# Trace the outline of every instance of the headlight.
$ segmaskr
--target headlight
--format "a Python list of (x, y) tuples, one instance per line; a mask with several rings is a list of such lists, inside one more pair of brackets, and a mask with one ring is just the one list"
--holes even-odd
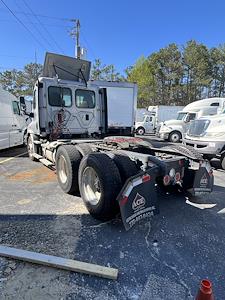
[(219, 137), (225, 135), (225, 132), (206, 132), (204, 136), (207, 137)]

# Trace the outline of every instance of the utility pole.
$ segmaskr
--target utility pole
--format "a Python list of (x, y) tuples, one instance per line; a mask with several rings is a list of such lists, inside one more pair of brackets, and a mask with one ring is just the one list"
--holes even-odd
[(75, 57), (78, 59), (80, 59), (81, 55), (80, 38), (80, 23), (79, 19), (71, 19), (70, 21), (74, 23), (74, 26), (71, 31), (70, 34), (71, 35), (73, 39), (75, 39), (76, 43), (75, 41)]

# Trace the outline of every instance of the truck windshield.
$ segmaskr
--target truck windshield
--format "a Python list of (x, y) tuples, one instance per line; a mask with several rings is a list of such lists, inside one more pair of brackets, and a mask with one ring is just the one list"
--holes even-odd
[(70, 89), (68, 88), (56, 87), (52, 86), (48, 88), (48, 100), (50, 105), (53, 106), (57, 106), (62, 107), (62, 106), (66, 107), (70, 107), (72, 104), (72, 93)]
[(180, 112), (179, 114), (178, 112), (177, 120), (183, 120), (184, 118), (187, 114), (186, 112)]

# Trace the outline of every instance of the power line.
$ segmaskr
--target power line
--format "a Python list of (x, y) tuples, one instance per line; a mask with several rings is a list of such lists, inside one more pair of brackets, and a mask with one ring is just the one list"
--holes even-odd
[[(69, 25), (65, 26), (66, 25), (53, 24), (49, 24), (43, 23), (43, 25), (53, 27), (60, 27), (65, 29), (69, 29), (70, 28)], [(0, 19), (0, 22), (13, 22), (17, 23), (17, 21), (8, 20)], [(26, 21), (23, 23), (32, 24), (38, 25), (38, 23), (31, 22), (27, 21)]]
[(26, 30), (41, 47), (42, 49), (46, 50), (42, 43), (38, 40), (32, 32), (15, 14), (8, 6), (3, 0), (0, 0), (3, 4), (16, 19)]
[[(38, 26), (37, 25), (33, 25), (33, 26), (36, 30), (39, 35), (48, 46), (49, 47), (50, 45), (50, 48), (55, 48), (53, 47), (52, 46), (48, 39), (46, 39), (46, 38), (42, 33)], [(15, 3), (20, 10), (21, 8), (19, 4), (18, 4), (17, 0), (14, 0)], [(32, 17), (28, 16), (29, 20), (31, 20), (31, 18)]]
[[(65, 22), (71, 22), (71, 19), (67, 18), (62, 18), (50, 16), (48, 16), (40, 14), (34, 14), (35, 16), (44, 18), (53, 19)], [(33, 15), (32, 16), (34, 15), (32, 14), (19, 11), (15, 11), (16, 14)]]
[(41, 26), (50, 37), (54, 43), (56, 47), (61, 51), (59, 52), (65, 53), (64, 51), (58, 44), (55, 40), (53, 36), (51, 34), (39, 19), (35, 14), (31, 8), (27, 3), (25, 0), (22, 0), (25, 5), (29, 10), (31, 13), (36, 19)]

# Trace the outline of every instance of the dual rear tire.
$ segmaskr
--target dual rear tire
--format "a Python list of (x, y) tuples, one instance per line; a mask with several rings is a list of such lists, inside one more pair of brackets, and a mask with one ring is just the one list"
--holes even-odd
[[(136, 174), (138, 170), (135, 163), (128, 158), (128, 157), (118, 153), (93, 153), (92, 149), (87, 147), (82, 146), (84, 149), (70, 145), (64, 145), (59, 147), (56, 156), (56, 166), (58, 181), (61, 187), (66, 193), (73, 194), (79, 191), (85, 205), (92, 216), (97, 219), (102, 220), (108, 220), (113, 218), (119, 211), (119, 206), (116, 199), (123, 185), (128, 178)], [(82, 149), (84, 153), (80, 153)]]

